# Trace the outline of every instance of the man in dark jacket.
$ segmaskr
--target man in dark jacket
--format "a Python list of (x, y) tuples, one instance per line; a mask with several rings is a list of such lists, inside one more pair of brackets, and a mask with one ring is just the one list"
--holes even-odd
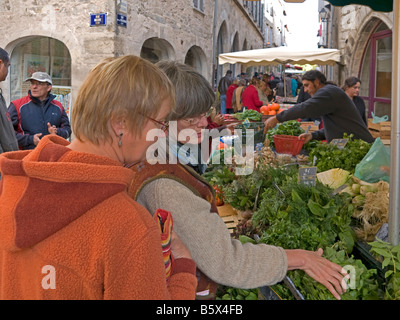
[(355, 139), (361, 139), (369, 143), (373, 142), (374, 140), (354, 104), (345, 92), (340, 88), (334, 85), (327, 84), (325, 76), (319, 71), (313, 70), (304, 74), (303, 79), (304, 91), (310, 94), (311, 98), (301, 103), (297, 104), (290, 109), (284, 111), (266, 120), (264, 130), (266, 131), (274, 127), (280, 122), (302, 118), (312, 118), (321, 117), (325, 128), (318, 131), (301, 135), (305, 137), (305, 143), (312, 139), (321, 140), (325, 139), (329, 142), (334, 139), (342, 139), (344, 134), (353, 134)]
[(30, 89), (27, 96), (17, 100), (12, 101), (9, 107), (9, 114), (14, 127), (19, 145), (21, 149), (34, 149), (42, 137), (48, 134), (55, 134), (67, 139), (71, 134), (71, 129), (69, 119), (61, 103), (55, 99), (56, 96), (51, 94), (52, 84), (52, 79), (47, 73), (41, 72), (35, 72), (32, 76), (25, 81), (30, 81)]
[(221, 109), (221, 113), (224, 114), (226, 114), (227, 113), (226, 108), (226, 94), (229, 87), (233, 82), (232, 74), (232, 70), (228, 70), (225, 76), (221, 78), (218, 86), (218, 90), (220, 94)]
[[(0, 87), (0, 154), (4, 152), (13, 151), (18, 150), (18, 143), (15, 134), (8, 112), (5, 99), (2, 94), (2, 90)], [(8, 70), (10, 65), (10, 61), (8, 53), (4, 49), (0, 48), (0, 82), (4, 81), (8, 74)]]

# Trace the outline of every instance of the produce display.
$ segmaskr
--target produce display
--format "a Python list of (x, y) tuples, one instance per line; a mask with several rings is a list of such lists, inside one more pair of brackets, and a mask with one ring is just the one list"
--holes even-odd
[(388, 222), (389, 196), (389, 184), (383, 180), (376, 183), (368, 183), (353, 176), (348, 182), (348, 187), (341, 191), (349, 194), (353, 197), (352, 202), (354, 207), (353, 216), (358, 221), (357, 226), (355, 229), (358, 238), (368, 241), (373, 241), (375, 236), (384, 223)]
[(231, 116), (239, 120), (243, 120), (247, 119), (249, 120), (258, 122), (261, 121), (261, 117), (262, 115), (258, 111), (250, 109), (247, 109), (242, 112), (236, 113)]
[[(303, 132), (298, 121), (287, 121), (268, 131), (262, 149), (255, 152), (255, 168), (250, 174), (236, 176), (235, 171), (236, 163), (228, 164), (209, 165), (204, 177), (215, 187), (224, 203), (231, 205), (242, 219), (232, 236), (243, 242), (264, 243), (290, 249), (324, 250), (324, 257), (353, 271), (349, 289), (340, 297), (344, 300), (400, 299), (400, 245), (395, 247), (381, 241), (376, 241), (375, 236), (383, 224), (387, 222), (389, 202), (389, 184), (384, 181), (369, 183), (361, 180), (354, 176), (355, 167), (365, 157), (372, 145), (344, 134), (343, 139), (347, 139), (344, 147), (315, 141), (307, 146), (308, 156), (300, 158), (288, 155), (284, 157), (274, 152), (272, 135), (281, 134), (297, 136)], [(318, 283), (300, 269), (286, 273), (305, 300), (327, 300), (334, 299), (333, 295), (322, 285)], [(222, 287), (217, 298), (231, 300), (262, 299), (259, 289), (245, 290), (237, 288)], [(371, 246), (370, 257), (383, 267), (378, 269), (366, 262), (355, 249), (359, 240)], [(270, 287), (279, 299), (286, 300), (296, 299), (286, 284), (282, 282)], [(300, 180), (299, 170), (304, 167), (317, 167), (314, 183), (305, 183)], [(384, 270), (384, 279), (383, 284), (378, 272)]]
[[(285, 135), (298, 136), (303, 133), (305, 132), (301, 127), (301, 123), (295, 120), (291, 120), (278, 124), (275, 128), (268, 130), (266, 137), (270, 142), (270, 146), (275, 149), (275, 145), (273, 140), (273, 136), (276, 135)], [(303, 149), (308, 151), (320, 144), (318, 141), (312, 140), (311, 141), (303, 145)]]
[(314, 148), (311, 149), (309, 155), (311, 159), (316, 159), (315, 165), (317, 166), (319, 173), (333, 168), (340, 168), (349, 171), (350, 173), (354, 173), (356, 165), (361, 161), (368, 152), (372, 145), (360, 139), (353, 139), (353, 135), (349, 135), (345, 134), (343, 138), (348, 140), (348, 141), (342, 150), (337, 146), (332, 144), (322, 143), (317, 144)]

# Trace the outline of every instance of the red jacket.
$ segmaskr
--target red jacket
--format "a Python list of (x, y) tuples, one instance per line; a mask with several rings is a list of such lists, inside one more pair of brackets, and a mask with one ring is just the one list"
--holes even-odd
[(259, 98), (257, 90), (253, 85), (249, 85), (246, 89), (244, 89), (242, 96), (242, 103), (243, 107), (246, 107), (246, 109), (250, 109), (258, 111), (260, 111), (260, 107), (264, 104), (263, 103)]
[(237, 84), (233, 84), (229, 86), (226, 95), (226, 109), (231, 109), (233, 108), (232, 105), (233, 92), (238, 86)]

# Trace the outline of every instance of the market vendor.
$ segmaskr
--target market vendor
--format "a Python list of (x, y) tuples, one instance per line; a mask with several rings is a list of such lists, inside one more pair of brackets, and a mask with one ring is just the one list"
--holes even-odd
[(356, 107), (346, 93), (340, 88), (327, 82), (325, 75), (319, 71), (312, 70), (305, 73), (302, 79), (305, 92), (309, 93), (311, 98), (266, 120), (264, 131), (274, 128), (278, 123), (301, 118), (316, 118), (321, 117), (323, 122), (324, 128), (318, 131), (311, 133), (305, 133), (299, 136), (305, 138), (305, 144), (312, 139), (321, 140), (326, 140), (329, 142), (334, 139), (342, 139), (345, 133), (354, 135), (354, 139), (360, 139), (372, 144), (374, 140)]
[[(339, 300), (342, 293), (343, 275), (341, 267), (322, 257), (322, 249), (315, 252), (301, 249), (289, 250), (281, 247), (263, 244), (242, 243), (238, 240), (232, 238), (228, 229), (218, 214), (214, 193), (211, 187), (201, 175), (203, 167), (202, 163), (195, 163), (187, 154), (179, 152), (179, 162), (149, 164), (142, 163), (132, 168), (135, 172), (135, 178), (128, 192), (130, 196), (152, 212), (155, 207), (170, 211), (174, 222), (174, 229), (189, 250), (199, 269), (197, 295), (199, 299), (215, 298), (217, 284), (246, 289), (275, 284), (284, 278), (288, 270), (300, 269), (328, 288), (333, 295)], [(201, 132), (207, 125), (206, 114), (214, 100), (214, 93), (208, 81), (191, 67), (174, 61), (161, 61), (155, 64), (164, 71), (175, 86), (176, 98), (176, 109), (168, 116), (171, 126), (176, 122), (177, 130), (178, 143), (185, 143), (184, 131), (190, 133), (191, 145), (196, 144), (200, 146), (203, 142)], [(169, 136), (175, 134), (169, 131)]]

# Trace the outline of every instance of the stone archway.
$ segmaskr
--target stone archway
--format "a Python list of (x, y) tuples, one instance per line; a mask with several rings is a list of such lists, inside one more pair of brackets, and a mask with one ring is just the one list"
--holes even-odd
[(70, 115), (70, 111), (72, 104), (72, 90), (71, 83), (72, 63), (70, 51), (62, 41), (50, 37), (42, 36), (29, 36), (27, 37), (18, 39), (9, 45), (14, 47), (11, 54), (10, 81), (10, 101), (20, 98), (26, 95), (29, 89), (29, 83), (24, 81), (34, 73), (32, 72), (41, 71), (48, 73), (52, 79), (53, 83), (52, 94), (56, 94), (57, 98), (62, 104), (68, 115)]
[(143, 44), (141, 49), (140, 56), (144, 59), (151, 61), (153, 63), (163, 60), (175, 60), (175, 52), (171, 44), (167, 40), (155, 37), (146, 40)]
[(207, 78), (207, 61), (206, 56), (203, 50), (199, 47), (194, 45), (188, 51), (185, 58), (185, 62), (184, 63), (191, 66), (197, 71)]

